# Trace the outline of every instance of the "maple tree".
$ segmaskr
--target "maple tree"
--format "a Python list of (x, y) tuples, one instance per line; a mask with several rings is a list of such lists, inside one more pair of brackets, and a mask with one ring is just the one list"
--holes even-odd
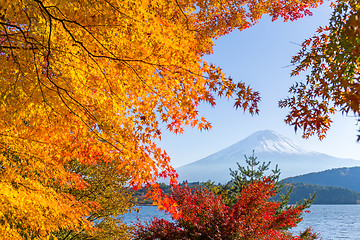
[(94, 231), (81, 228), (75, 230), (65, 229), (61, 229), (53, 234), (60, 240), (100, 239), (106, 240), (117, 239), (130, 239), (129, 235), (131, 228), (124, 223), (118, 216), (128, 212), (130, 208), (135, 211), (133, 208), (135, 205), (135, 200), (133, 196), (133, 191), (127, 187), (127, 180), (123, 175), (118, 173), (116, 166), (112, 163), (99, 162), (96, 164), (80, 164), (77, 160), (73, 160), (64, 165), (68, 170), (81, 175), (86, 181), (88, 186), (85, 190), (81, 190), (70, 188), (61, 190), (74, 195), (77, 200), (84, 200), (98, 203), (102, 208), (85, 216), (88, 221), (92, 222), (98, 231)]
[(175, 133), (181, 133), (186, 125), (208, 130), (212, 125), (196, 110), (201, 101), (214, 106), (216, 96), (235, 97), (235, 107), (257, 114), (258, 93), (245, 84), (225, 77), (220, 68), (206, 62), (202, 57), (212, 53), (213, 40), (235, 29), (243, 30), (255, 24), (263, 14), (269, 14), (274, 19), (281, 17), (292, 20), (311, 14), (309, 9), (318, 6), (322, 0), (215, 1), (191, 0), (169, 0), (137, 1), (100, 0), (94, 1), (76, 0), (70, 1), (48, 0), (0, 0), (0, 100), (0, 171), (0, 230), (5, 238), (26, 239), (35, 236), (39, 239), (45, 239), (61, 229), (76, 230), (93, 228), (92, 222), (83, 217), (101, 210), (101, 204), (90, 199), (78, 199), (67, 189), (86, 190), (89, 186), (87, 180), (77, 173), (66, 168), (66, 164), (74, 160), (82, 164), (95, 164), (100, 161), (114, 164), (118, 172), (133, 186), (149, 185), (154, 186), (153, 196), (159, 204), (172, 207), (171, 201), (162, 201), (156, 187), (156, 178), (169, 176), (172, 182), (176, 182), (176, 174), (166, 153), (155, 144), (156, 140), (161, 138), (160, 122), (164, 122), (169, 130)]
[(232, 180), (224, 186), (216, 186), (207, 184), (208, 187), (197, 187), (191, 188), (187, 185), (181, 186), (174, 186), (170, 194), (170, 198), (176, 202), (179, 214), (173, 217), (174, 222), (156, 218), (151, 222), (144, 225), (140, 222), (136, 224), (135, 239), (143, 239), (147, 240), (156, 239), (224, 239), (244, 239), (248, 240), (255, 239), (317, 239), (318, 235), (309, 228), (298, 236), (294, 236), (287, 230), (298, 225), (296, 224), (302, 220), (301, 215), (305, 209), (309, 207), (313, 199), (308, 199), (301, 203), (294, 205), (288, 205), (289, 195), (287, 194), (279, 201), (274, 201), (272, 198), (281, 191), (284, 186), (278, 181), (279, 177), (279, 170), (275, 169), (275, 174), (268, 177), (264, 175), (264, 171), (268, 170), (268, 164), (259, 165), (259, 163), (253, 155), (247, 159), (248, 166), (245, 168), (239, 165), (239, 171), (231, 171)]
[(317, 134), (320, 139), (324, 138), (332, 122), (331, 115), (338, 111), (345, 115), (352, 114), (359, 120), (360, 107), (360, 85), (359, 81), (360, 45), (360, 2), (356, 0), (339, 0), (332, 3), (333, 11), (330, 21), (329, 26), (320, 27), (315, 35), (311, 38), (303, 42), (301, 50), (297, 56), (293, 57), (292, 61), (296, 66), (292, 73), (292, 76), (299, 75), (302, 71), (307, 72), (306, 81), (301, 81), (296, 83), (290, 88), (290, 92), (293, 96), (280, 101), (280, 107), (287, 107), (291, 109), (286, 119), (287, 123), (294, 126), (296, 130), (302, 127), (305, 138)]

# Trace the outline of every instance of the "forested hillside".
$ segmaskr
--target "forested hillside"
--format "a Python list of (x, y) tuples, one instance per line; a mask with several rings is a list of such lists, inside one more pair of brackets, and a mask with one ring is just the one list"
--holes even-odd
[(293, 204), (302, 200), (305, 198), (309, 198), (310, 193), (313, 195), (316, 191), (316, 196), (313, 204), (357, 204), (360, 200), (360, 193), (347, 189), (339, 187), (327, 186), (323, 186), (312, 184), (294, 183), (293, 191), (291, 195), (290, 194), (290, 199), (289, 203)]
[[(307, 198), (310, 198), (310, 194), (313, 195), (316, 191), (316, 196), (313, 204), (356, 204), (360, 202), (360, 193), (344, 188), (339, 187), (327, 186), (322, 186), (314, 184), (294, 183), (293, 191), (290, 196), (289, 204), (293, 204)], [(152, 204), (152, 201), (150, 199), (146, 199), (145, 195), (147, 190), (144, 188), (137, 191), (135, 195), (137, 198), (137, 204), (141, 205), (145, 205)], [(170, 193), (170, 187), (165, 184), (161, 184), (160, 187), (165, 193)], [(198, 182), (186, 183), (191, 187), (203, 185), (203, 183)], [(290, 187), (291, 184), (286, 184)]]
[(352, 190), (360, 193), (360, 167), (353, 167), (349, 168), (340, 168), (328, 170), (320, 172), (312, 173), (284, 179), (285, 182), (290, 183), (300, 183), (315, 184), (323, 186), (334, 186), (351, 189)]

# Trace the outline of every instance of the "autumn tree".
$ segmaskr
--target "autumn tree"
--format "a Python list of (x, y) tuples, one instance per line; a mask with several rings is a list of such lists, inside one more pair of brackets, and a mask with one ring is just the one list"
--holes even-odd
[(246, 240), (257, 239), (317, 239), (318, 235), (309, 228), (298, 236), (294, 236), (288, 230), (296, 225), (302, 220), (301, 216), (305, 209), (310, 206), (312, 199), (306, 200), (302, 203), (291, 205), (288, 204), (288, 194), (278, 202), (272, 199), (276, 194), (280, 192), (283, 186), (278, 180), (279, 172), (275, 169), (275, 175), (265, 176), (264, 171), (268, 170), (268, 164), (260, 164), (253, 155), (247, 161), (248, 165), (244, 167), (239, 165), (239, 171), (231, 171), (232, 180), (224, 186), (217, 186), (206, 184), (207, 187), (201, 186), (192, 188), (187, 185), (183, 186), (175, 186), (170, 194), (170, 198), (176, 202), (179, 213), (179, 218), (173, 218), (174, 222), (156, 218), (145, 225), (139, 222), (135, 234), (135, 239), (165, 239), (197, 240), (216, 239), (227, 240), (242, 239)]
[[(295, 130), (302, 128), (305, 137), (317, 134), (320, 139), (324, 138), (331, 125), (331, 115), (337, 111), (347, 115), (354, 115), (359, 121), (360, 105), (360, 88), (359, 75), (360, 67), (359, 63), (360, 51), (360, 2), (356, 0), (339, 0), (332, 3), (333, 11), (329, 25), (318, 29), (316, 34), (311, 38), (303, 42), (301, 51), (292, 60), (296, 67), (292, 72), (292, 76), (298, 75), (303, 71), (307, 73), (305, 80), (297, 82), (290, 88), (290, 92), (293, 96), (280, 101), (280, 106), (290, 108), (290, 112), (286, 119), (287, 123), (294, 126)], [(357, 139), (360, 140), (360, 134)]]
[(253, 114), (258, 112), (257, 105), (260, 98), (258, 93), (245, 84), (225, 77), (220, 68), (206, 62), (203, 57), (212, 53), (215, 39), (235, 29), (243, 30), (255, 24), (263, 14), (268, 14), (274, 19), (281, 18), (293, 20), (311, 14), (309, 9), (318, 6), (321, 0), (214, 1), (192, 0), (173, 0), (136, 1), (100, 0), (93, 1), (79, 0), (68, 1), (50, 0), (0, 0), (0, 167), (0, 233), (7, 239), (29, 239), (33, 238), (44, 239), (63, 228), (72, 231), (93, 229), (92, 222), (83, 217), (102, 209), (99, 203), (86, 198), (79, 199), (69, 191), (86, 191), (90, 184), (81, 175), (69, 170), (66, 166), (69, 162), (75, 160), (82, 164), (112, 163), (120, 174), (133, 186), (149, 185), (155, 188), (153, 196), (161, 204), (171, 207), (171, 201), (160, 201), (155, 179), (168, 176), (175, 183), (176, 175), (166, 153), (156, 145), (155, 141), (162, 138), (160, 123), (164, 123), (169, 131), (180, 134), (186, 125), (208, 130), (212, 125), (196, 110), (202, 101), (214, 106), (216, 96), (235, 97), (235, 106)]
[(90, 213), (86, 218), (86, 219), (94, 224), (98, 231), (89, 230), (82, 228), (71, 230), (65, 228), (55, 232), (54, 235), (60, 240), (78, 240), (87, 239), (110, 240), (124, 240), (129, 239), (129, 235), (131, 228), (124, 223), (118, 216), (127, 212), (134, 207), (136, 201), (131, 190), (127, 185), (127, 181), (121, 173), (120, 175), (114, 163), (105, 163), (100, 161), (95, 164), (82, 164), (75, 160), (72, 160), (65, 165), (65, 168), (72, 172), (81, 175), (83, 179), (87, 182), (88, 186), (85, 190), (74, 189), (72, 188), (63, 189), (61, 190), (72, 195), (78, 200), (83, 200), (95, 202), (99, 204), (101, 208), (98, 210)]
[(297, 222), (296, 217), (301, 213), (302, 209), (293, 209), (288, 210), (282, 214), (276, 215), (276, 209), (280, 203), (267, 201), (270, 197), (274, 195), (273, 182), (268, 178), (261, 181), (256, 181), (243, 189), (243, 193), (231, 208), (223, 203), (222, 196), (217, 196), (212, 192), (205, 188), (198, 187), (192, 188), (185, 186), (180, 186), (174, 189), (170, 196), (176, 202), (181, 215), (175, 222), (170, 222), (163, 219), (153, 219), (153, 221), (144, 225), (141, 223), (136, 224), (138, 228), (135, 234), (135, 239), (139, 239), (153, 240), (158, 239), (195, 240), (220, 239), (225, 240), (244, 239), (248, 240), (255, 239), (300, 239), (293, 236), (288, 232), (282, 230), (285, 226), (290, 227), (295, 226)]

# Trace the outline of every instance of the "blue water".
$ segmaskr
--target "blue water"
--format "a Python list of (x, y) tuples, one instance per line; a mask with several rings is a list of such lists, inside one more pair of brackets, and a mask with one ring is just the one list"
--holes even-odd
[(327, 240), (347, 239), (356, 240), (360, 240), (360, 205), (313, 205), (310, 209), (311, 212), (304, 214), (303, 221), (299, 223), (298, 227), (294, 228), (294, 232), (298, 233), (302, 230), (306, 229), (307, 226), (312, 226), (315, 231), (321, 234), (322, 239)]
[(138, 222), (137, 217), (143, 223), (144, 223), (151, 220), (151, 219), (155, 217), (159, 218), (163, 218), (167, 220), (172, 221), (170, 215), (162, 211), (159, 211), (157, 207), (155, 206), (140, 206), (142, 207), (137, 207), (139, 212), (138, 214), (136, 211), (123, 215), (122, 217), (125, 223), (130, 224), (136, 223)]
[[(319, 232), (323, 240), (341, 240), (345, 239), (350, 240), (360, 240), (360, 205), (314, 205), (309, 210), (312, 212), (303, 214), (303, 221), (299, 223), (298, 227), (292, 229), (292, 232), (297, 234), (301, 231), (305, 230), (308, 226), (312, 226), (315, 232)], [(166, 213), (158, 211), (157, 207), (153, 206), (142, 206), (139, 213), (134, 212), (126, 215), (122, 218), (128, 223), (137, 222), (137, 216), (142, 222), (146, 221), (150, 221), (153, 217), (164, 218), (168, 220), (172, 220)]]

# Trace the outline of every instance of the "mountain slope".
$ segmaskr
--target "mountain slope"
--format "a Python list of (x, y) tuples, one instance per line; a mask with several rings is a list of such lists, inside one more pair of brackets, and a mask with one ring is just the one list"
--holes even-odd
[(333, 186), (345, 188), (350, 189), (359, 193), (360, 193), (360, 167), (353, 167), (349, 168), (340, 168), (334, 169), (313, 173), (292, 177), (283, 180), (287, 183), (300, 183), (315, 184), (323, 186)]
[(226, 182), (230, 179), (229, 168), (234, 170), (237, 169), (236, 163), (245, 164), (245, 160), (244, 155), (250, 156), (254, 150), (259, 161), (271, 162), (271, 169), (275, 168), (276, 163), (281, 170), (281, 176), (282, 178), (320, 171), (334, 168), (356, 166), (360, 166), (360, 161), (349, 159), (341, 159), (324, 154), (304, 149), (300, 147), (289, 139), (269, 130), (265, 130), (257, 132), (242, 140), (222, 150), (202, 159), (178, 168), (177, 171), (179, 174), (179, 181), (205, 181), (209, 180), (222, 183)]
[[(312, 195), (316, 194), (313, 204), (358, 204), (360, 200), (360, 193), (356, 192), (352, 190), (340, 187), (330, 186), (324, 186), (313, 184), (293, 183), (293, 190), (290, 195), (289, 204), (294, 204), (302, 200), (310, 198), (310, 194)], [(275, 199), (281, 199), (278, 195)], [(281, 194), (285, 194), (284, 190)]]

